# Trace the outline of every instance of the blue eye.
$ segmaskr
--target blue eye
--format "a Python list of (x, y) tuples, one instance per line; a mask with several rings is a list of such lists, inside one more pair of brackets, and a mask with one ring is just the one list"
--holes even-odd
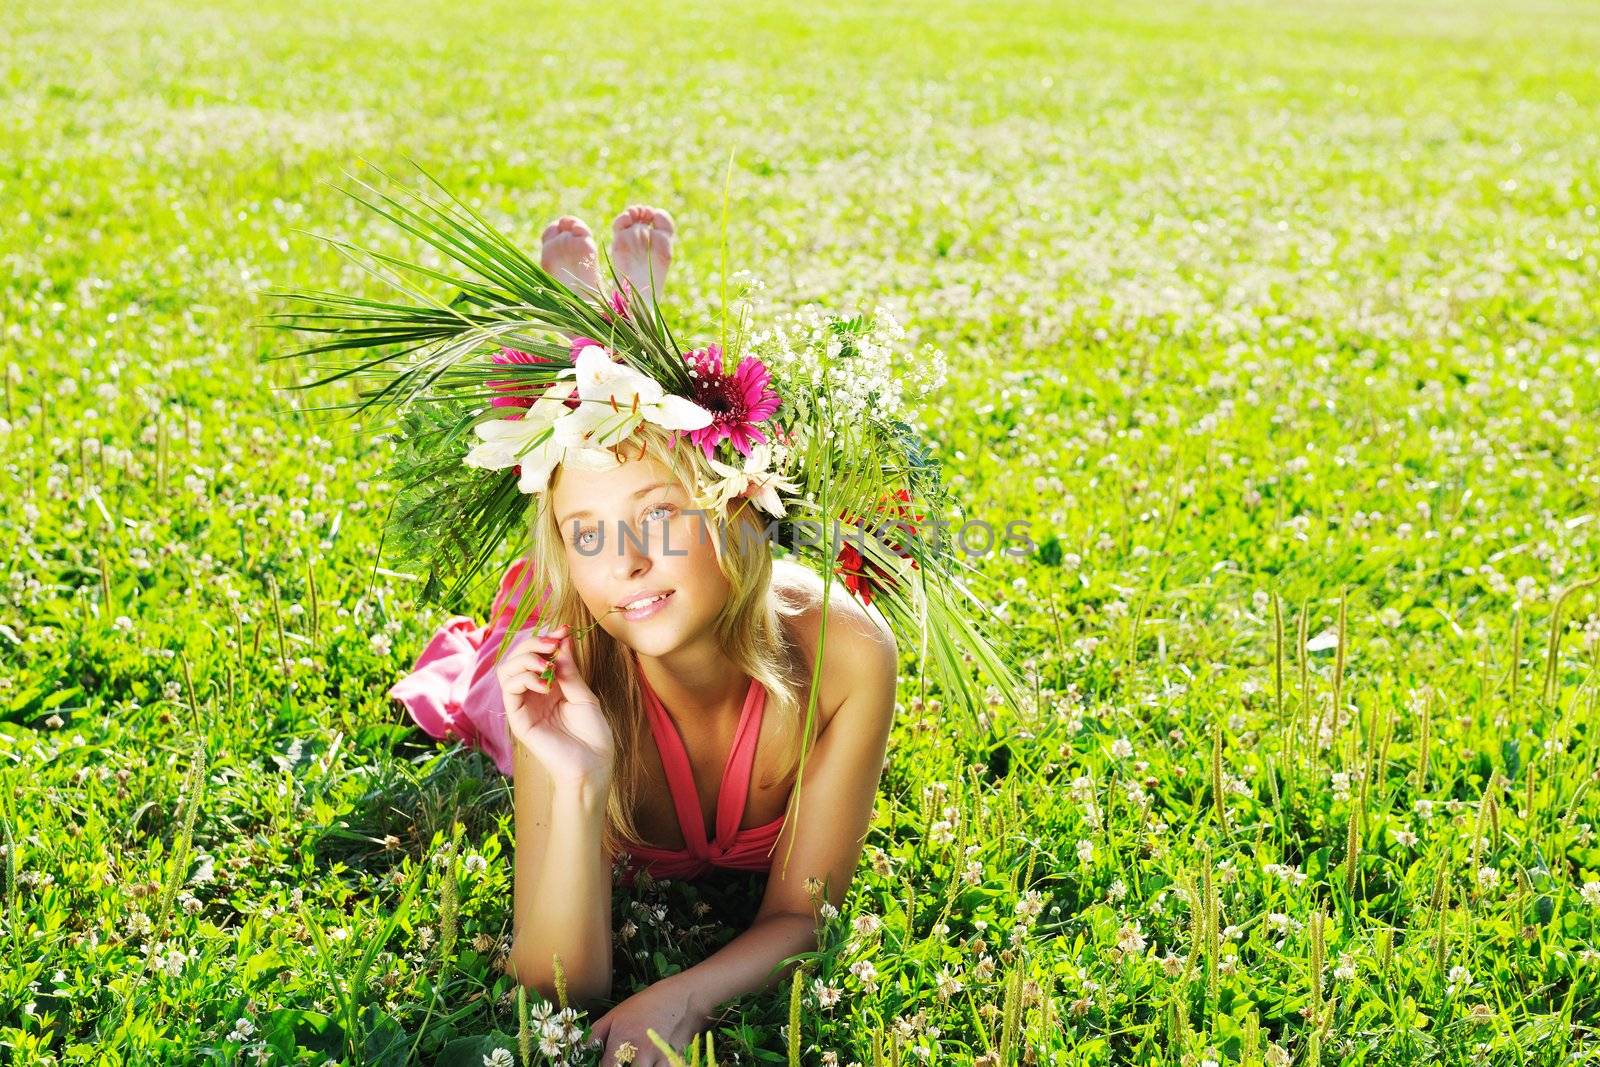
[(574, 546), (583, 547), (587, 544), (584, 539), (595, 532), (593, 529), (586, 529), (578, 533), (574, 539)]
[(647, 516), (659, 511), (667, 513), (668, 518), (676, 510), (669, 504), (662, 503), (651, 507), (647, 513)]

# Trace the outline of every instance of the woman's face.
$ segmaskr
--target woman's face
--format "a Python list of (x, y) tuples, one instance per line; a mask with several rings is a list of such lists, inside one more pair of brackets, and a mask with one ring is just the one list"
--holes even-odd
[[(548, 501), (557, 519), (569, 571), (577, 593), (599, 625), (619, 641), (643, 655), (664, 656), (709, 632), (732, 591), (718, 563), (712, 531), (667, 468), (647, 457), (603, 471), (561, 469)], [(655, 604), (638, 603), (654, 594), (667, 594)], [(628, 612), (611, 609), (630, 605)]]

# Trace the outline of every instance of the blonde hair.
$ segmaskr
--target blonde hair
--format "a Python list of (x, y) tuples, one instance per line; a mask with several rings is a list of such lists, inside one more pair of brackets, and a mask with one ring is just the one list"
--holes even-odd
[[(806, 709), (798, 695), (809, 680), (806, 658), (790, 639), (783, 622), (803, 611), (803, 602), (773, 595), (771, 546), (763, 534), (767, 521), (747, 500), (735, 498), (721, 515), (703, 513), (719, 565), (731, 588), (714, 629), (723, 652), (747, 675), (766, 690), (763, 718), (778, 722), (779, 755), (777, 774), (762, 781), (763, 788), (791, 779), (797, 772), (804, 744), (815, 743), (816, 720), (809, 741), (802, 736)], [(558, 466), (545, 493), (534, 494), (530, 558), (535, 579), (531, 590), (548, 582), (551, 592), (538, 621), (541, 628), (566, 624), (587, 634), (574, 643), (574, 661), (598, 698), (614, 735), (616, 759), (603, 836), (606, 855), (613, 858), (628, 844), (649, 845), (640, 838), (632, 816), (644, 787), (647, 745), (652, 745), (635, 655), (595, 622), (573, 585), (551, 496), (562, 469)], [(696, 486), (716, 479), (700, 448), (646, 422), (613, 452), (623, 459), (652, 459), (668, 470), (692, 500)]]

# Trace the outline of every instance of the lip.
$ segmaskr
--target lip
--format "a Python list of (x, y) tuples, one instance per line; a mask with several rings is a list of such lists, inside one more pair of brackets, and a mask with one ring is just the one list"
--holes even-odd
[(664, 609), (670, 601), (673, 590), (655, 590), (631, 598), (626, 603), (630, 603), (649, 596), (661, 596), (661, 598), (643, 607), (622, 612), (622, 617), (630, 621), (639, 621), (650, 617)]

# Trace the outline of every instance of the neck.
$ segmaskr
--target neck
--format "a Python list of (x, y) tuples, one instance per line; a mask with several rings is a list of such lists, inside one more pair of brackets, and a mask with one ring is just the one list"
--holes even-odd
[(659, 657), (635, 653), (641, 671), (663, 706), (673, 712), (675, 719), (711, 724), (723, 719), (738, 720), (751, 681), (721, 649), (713, 636)]

